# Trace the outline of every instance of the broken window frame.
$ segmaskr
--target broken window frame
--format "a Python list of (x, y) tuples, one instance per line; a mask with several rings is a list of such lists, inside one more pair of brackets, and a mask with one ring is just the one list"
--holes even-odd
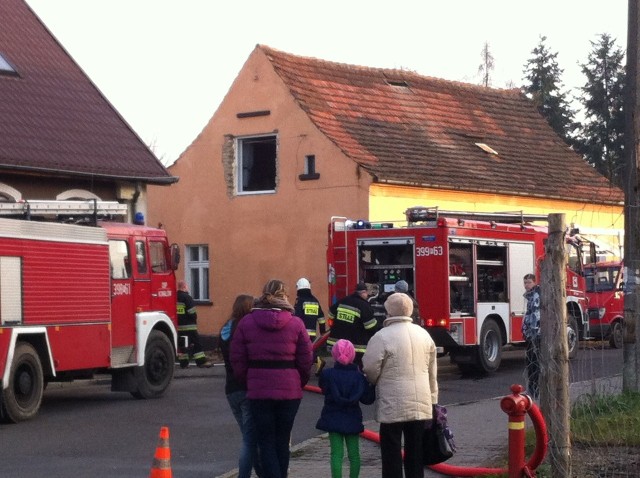
[[(272, 134), (256, 135), (236, 138), (236, 191), (238, 195), (274, 193), (276, 189), (277, 177), (277, 160), (278, 152), (277, 135)], [(268, 151), (262, 151), (262, 156), (259, 160), (262, 165), (262, 176), (258, 183), (248, 184), (247, 180), (247, 172), (250, 178), (254, 172), (261, 172), (254, 169), (257, 165), (245, 166), (252, 158), (248, 156), (257, 150), (253, 146), (257, 144), (271, 143), (273, 141), (273, 156), (271, 159)]]

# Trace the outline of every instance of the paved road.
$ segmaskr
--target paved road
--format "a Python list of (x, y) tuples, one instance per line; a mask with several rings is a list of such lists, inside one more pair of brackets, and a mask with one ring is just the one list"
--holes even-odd
[[(113, 476), (137, 478), (148, 475), (161, 426), (169, 426), (173, 473), (175, 477), (212, 478), (236, 467), (240, 436), (224, 397), (224, 371), (222, 366), (207, 370), (191, 369), (177, 372), (177, 377), (166, 396), (158, 400), (136, 400), (124, 393), (110, 393), (109, 386), (78, 382), (71, 384), (49, 384), (40, 414), (34, 420), (16, 425), (0, 425), (0, 476), (12, 478)], [(523, 351), (506, 352), (500, 372), (484, 377), (461, 377), (456, 367), (449, 365), (446, 358), (440, 360), (441, 404), (458, 403), (505, 395), (512, 383), (522, 383)], [(623, 357), (621, 351), (599, 347), (581, 352), (579, 359), (572, 362), (572, 381), (619, 373)], [(293, 434), (293, 444), (299, 443), (318, 434), (315, 425), (322, 403), (322, 396), (307, 392), (302, 403)], [(372, 407), (365, 407), (365, 420), (372, 419)]]

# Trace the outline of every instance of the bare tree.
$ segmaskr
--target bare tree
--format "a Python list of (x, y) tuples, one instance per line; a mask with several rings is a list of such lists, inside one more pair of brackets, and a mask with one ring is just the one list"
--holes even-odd
[(488, 87), (491, 85), (491, 73), (494, 68), (494, 58), (490, 51), (489, 44), (486, 40), (483, 47), (481, 54), (482, 62), (478, 68), (478, 75), (481, 76), (483, 86)]

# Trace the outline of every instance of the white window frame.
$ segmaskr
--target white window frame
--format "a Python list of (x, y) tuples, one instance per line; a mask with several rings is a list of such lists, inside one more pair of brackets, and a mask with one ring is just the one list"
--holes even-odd
[[(277, 134), (271, 133), (267, 134), (255, 135), (239, 137), (235, 139), (235, 146), (236, 156), (235, 160), (236, 180), (236, 194), (241, 195), (266, 194), (275, 193), (276, 189), (278, 171), (277, 170), (278, 148), (278, 139)], [(271, 189), (245, 191), (243, 184), (244, 180), (243, 155), (243, 145), (252, 140), (263, 139), (266, 138), (272, 138), (275, 143), (276, 148), (276, 152), (274, 160), (275, 175), (274, 176), (274, 187)]]
[[(210, 269), (210, 259), (203, 260), (204, 255), (203, 250), (207, 252), (206, 257), (209, 258), (209, 246), (205, 244), (187, 244), (185, 247), (185, 278), (192, 296), (196, 302), (210, 302), (209, 289), (210, 277), (209, 273)], [(197, 270), (198, 278), (198, 288), (195, 288), (192, 279), (192, 272)], [(190, 252), (193, 248), (197, 248), (199, 260), (195, 261), (190, 259), (192, 256)]]

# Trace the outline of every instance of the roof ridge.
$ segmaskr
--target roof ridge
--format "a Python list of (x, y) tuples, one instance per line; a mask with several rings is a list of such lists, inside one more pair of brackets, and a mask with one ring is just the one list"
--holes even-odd
[(505, 88), (489, 87), (465, 82), (458, 80), (453, 80), (422, 74), (415, 70), (402, 68), (390, 68), (367, 66), (329, 60), (316, 57), (296, 54), (277, 49), (267, 45), (257, 43), (256, 48), (262, 50), (268, 57), (272, 56), (276, 56), (290, 60), (301, 60), (318, 64), (328, 65), (334, 68), (339, 68), (353, 71), (358, 70), (378, 73), (393, 79), (394, 76), (401, 77), (395, 79), (404, 79), (417, 78), (424, 81), (439, 82), (453, 86), (458, 86), (465, 89), (469, 88), (489, 93), (494, 92), (501, 94), (508, 93), (520, 96), (524, 93), (518, 88)]

